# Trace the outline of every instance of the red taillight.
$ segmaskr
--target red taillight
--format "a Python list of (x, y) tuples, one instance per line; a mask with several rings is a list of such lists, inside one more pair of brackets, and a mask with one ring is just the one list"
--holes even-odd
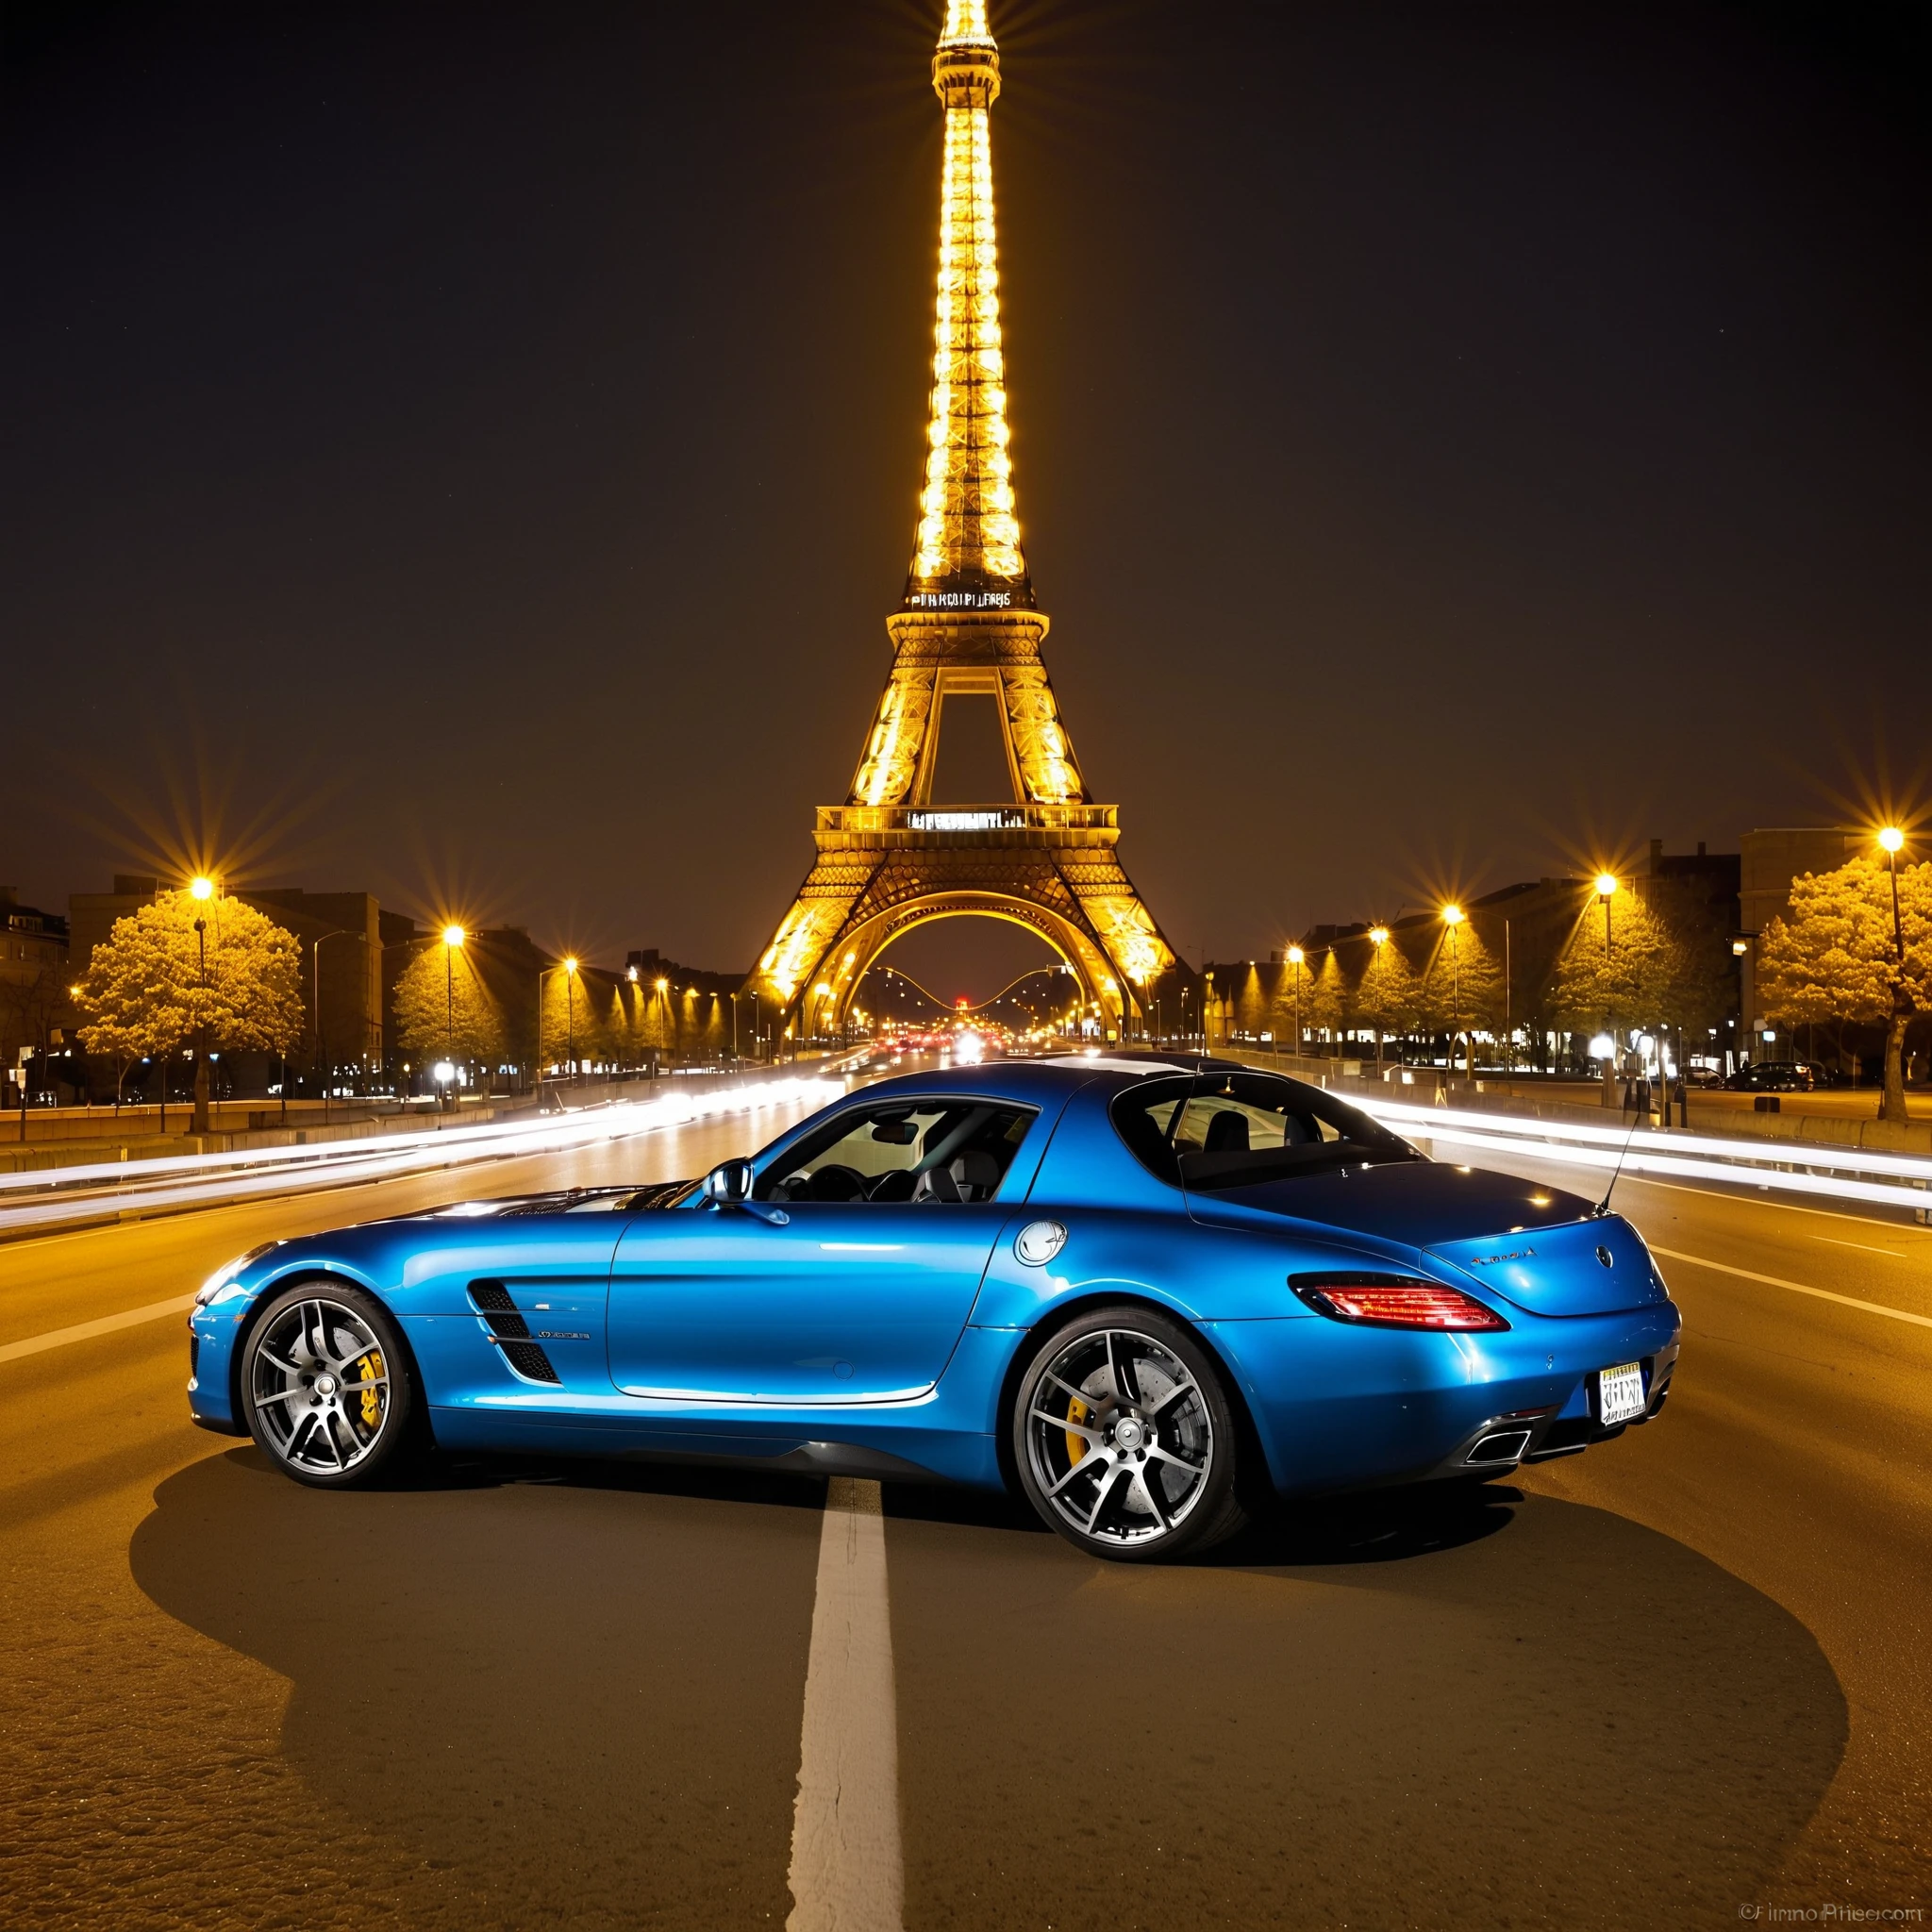
[(1289, 1284), (1306, 1304), (1334, 1320), (1367, 1325), (1409, 1329), (1465, 1332), (1504, 1330), (1510, 1326), (1503, 1317), (1469, 1294), (1452, 1287), (1411, 1276), (1357, 1271), (1292, 1274)]

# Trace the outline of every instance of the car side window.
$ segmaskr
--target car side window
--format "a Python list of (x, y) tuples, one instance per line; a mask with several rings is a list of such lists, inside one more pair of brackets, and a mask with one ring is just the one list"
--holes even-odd
[(1419, 1158), (1408, 1144), (1324, 1091), (1272, 1074), (1232, 1070), (1192, 1078), (1154, 1078), (1116, 1095), (1109, 1110), (1121, 1138), (1143, 1167), (1171, 1184), (1210, 1191), (1285, 1178), (1342, 1164)]
[(841, 1114), (820, 1134), (798, 1144), (762, 1175), (753, 1193), (763, 1200), (952, 1204), (993, 1199), (1035, 1117), (1032, 1110), (996, 1103), (951, 1099), (888, 1103)]

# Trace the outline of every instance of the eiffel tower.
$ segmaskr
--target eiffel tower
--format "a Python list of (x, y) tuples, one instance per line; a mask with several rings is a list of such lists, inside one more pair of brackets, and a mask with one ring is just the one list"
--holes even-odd
[[(929, 442), (914, 552), (900, 608), (887, 619), (893, 661), (845, 803), (817, 808), (816, 861), (760, 959), (751, 984), (805, 1036), (841, 1028), (862, 975), (884, 947), (924, 922), (967, 914), (1004, 918), (1034, 930), (1070, 964), (1108, 1036), (1126, 1036), (1154, 982), (1176, 964), (1176, 957), (1118, 861), (1118, 808), (1091, 801), (1057, 706), (1041, 649), (1050, 623), (1037, 606), (1021, 542), (1008, 445), (991, 160), (990, 110), (1000, 91), (1000, 63), (982, 0), (950, 0), (932, 74), (945, 117)], [(994, 696), (1012, 785), (1010, 802), (935, 807), (932, 792), (944, 702), (963, 693)]]

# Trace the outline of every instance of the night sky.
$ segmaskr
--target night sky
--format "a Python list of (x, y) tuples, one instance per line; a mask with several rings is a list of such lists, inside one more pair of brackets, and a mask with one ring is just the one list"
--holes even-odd
[[(811, 807), (842, 799), (886, 667), (922, 464), (941, 115), (927, 80), (938, 5), (163, 4), (10, 9), (0, 109), (0, 876), (42, 905), (205, 851), (238, 881), (366, 889), (408, 910), (516, 924), (608, 960), (638, 944), (714, 968), (749, 967), (808, 863)], [(1091, 785), (1123, 808), (1128, 870), (1188, 957), (1254, 954), (1299, 929), (1704, 838), (1727, 850), (1753, 824), (1832, 822), (1876, 797), (1930, 802), (1928, 182), (1921, 9), (1837, 7), (994, 3), (1007, 80), (993, 129), (1019, 508), (1060, 701)], [(983, 791), (964, 744), (948, 789)]]

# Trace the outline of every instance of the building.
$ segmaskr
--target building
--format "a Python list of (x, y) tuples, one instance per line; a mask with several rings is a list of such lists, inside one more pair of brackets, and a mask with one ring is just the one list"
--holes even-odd
[(5, 1103), (18, 1106), (22, 1080), (28, 1077), (25, 1059), (67, 1047), (76, 1016), (68, 990), (72, 979), (69, 925), (61, 916), (20, 904), (16, 888), (0, 885), (0, 1064), (5, 1066)]
[(383, 915), (375, 897), (364, 892), (316, 892), (291, 888), (237, 891), (234, 895), (293, 935), (301, 947), (301, 980), (306, 1017), (305, 1041), (298, 1057), (306, 1063), (309, 1083), (318, 1091), (325, 1081), (332, 1087), (362, 1078), (381, 1068), (385, 1053), (383, 955)]
[(1767, 1037), (1768, 1023), (1757, 1003), (1757, 974), (1759, 938), (1768, 924), (1790, 911), (1791, 886), (1803, 874), (1835, 871), (1853, 858), (1874, 850), (1870, 834), (1834, 826), (1757, 828), (1742, 835), (1739, 899), (1739, 929), (1742, 946), (1740, 1008), (1755, 1058), (1780, 1058), (1790, 1057), (1779, 1050), (1774, 1034)]

